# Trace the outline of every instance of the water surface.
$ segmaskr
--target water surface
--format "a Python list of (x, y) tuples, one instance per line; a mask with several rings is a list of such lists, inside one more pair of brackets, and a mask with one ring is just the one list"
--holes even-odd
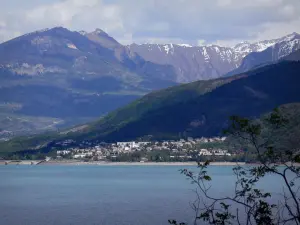
[[(194, 214), (189, 204), (194, 198), (193, 187), (178, 170), (182, 168), (196, 168), (191, 166), (0, 166), (0, 224), (11, 225), (19, 224), (30, 225), (40, 225), (44, 224), (59, 225), (67, 224), (82, 225), (98, 224), (105, 225), (153, 225), (168, 224), (168, 219), (178, 219), (185, 222), (190, 222)], [(213, 176), (215, 192), (220, 195), (229, 193), (234, 185), (234, 177), (230, 166), (214, 166), (209, 170)], [(272, 186), (276, 187), (276, 182), (269, 178), (264, 186)]]

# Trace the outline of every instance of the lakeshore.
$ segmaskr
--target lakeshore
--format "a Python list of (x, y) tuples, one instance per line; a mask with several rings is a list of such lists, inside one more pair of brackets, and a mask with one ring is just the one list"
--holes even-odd
[[(195, 162), (113, 162), (101, 161), (89, 162), (70, 160), (56, 161), (58, 160), (42, 161), (34, 161), (28, 160), (16, 161), (12, 161), (6, 160), (8, 161), (0, 161), (0, 165), (79, 165), (77, 166), (84, 165), (89, 165), (110, 166), (195, 166), (198, 164)], [(228, 166), (245, 165), (245, 162), (211, 162), (210, 165), (213, 166)]]

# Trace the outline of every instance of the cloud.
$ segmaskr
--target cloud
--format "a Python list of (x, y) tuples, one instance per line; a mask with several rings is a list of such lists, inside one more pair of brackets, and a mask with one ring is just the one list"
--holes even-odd
[(10, 0), (8, 4), (4, 4), (0, 11), (0, 42), (21, 34), (48, 27), (63, 26), (72, 30), (83, 30), (90, 31), (100, 27), (121, 42), (127, 44), (133, 42), (140, 43), (149, 42), (186, 43), (197, 45), (200, 39), (202, 43), (215, 43), (231, 45), (242, 40), (255, 40), (279, 37), (295, 31), (300, 33), (300, 0), (253, 0), (249, 1), (231, 0), (135, 0), (45, 0), (41, 1), (35, 0)]

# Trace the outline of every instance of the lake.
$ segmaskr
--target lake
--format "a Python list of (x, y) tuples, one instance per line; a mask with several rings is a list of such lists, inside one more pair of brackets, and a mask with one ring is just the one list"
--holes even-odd
[[(178, 170), (183, 168), (196, 169), (192, 166), (20, 166), (0, 166), (0, 224), (11, 225), (19, 224), (26, 225), (40, 225), (44, 224), (55, 225), (71, 224), (78, 225), (89, 225), (93, 224), (110, 225), (159, 225), (168, 224), (168, 219), (176, 219), (186, 222), (190, 222), (194, 215), (189, 203), (194, 199), (193, 186)], [(209, 170), (213, 177), (215, 192), (220, 195), (229, 193), (233, 186), (235, 179), (233, 175), (231, 166), (212, 166)], [(281, 186), (274, 180), (268, 177), (261, 187), (271, 187), (275, 190)]]

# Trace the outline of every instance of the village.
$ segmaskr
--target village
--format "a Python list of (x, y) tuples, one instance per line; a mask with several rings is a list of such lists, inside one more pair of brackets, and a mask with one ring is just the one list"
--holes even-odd
[[(222, 147), (218, 146), (222, 146), (226, 139), (226, 137), (215, 137), (213, 138), (193, 138), (181, 139), (177, 141), (135, 142), (136, 141), (128, 142), (106, 143), (99, 143), (94, 146), (88, 146), (93, 144), (86, 142), (82, 143), (80, 147), (67, 147), (56, 151), (56, 159), (73, 159), (91, 161), (89, 160), (98, 161), (137, 161), (141, 162), (148, 161), (191, 161), (201, 157), (230, 157), (235, 154), (230, 152)], [(68, 140), (61, 144), (61, 146), (68, 146), (73, 140)]]

